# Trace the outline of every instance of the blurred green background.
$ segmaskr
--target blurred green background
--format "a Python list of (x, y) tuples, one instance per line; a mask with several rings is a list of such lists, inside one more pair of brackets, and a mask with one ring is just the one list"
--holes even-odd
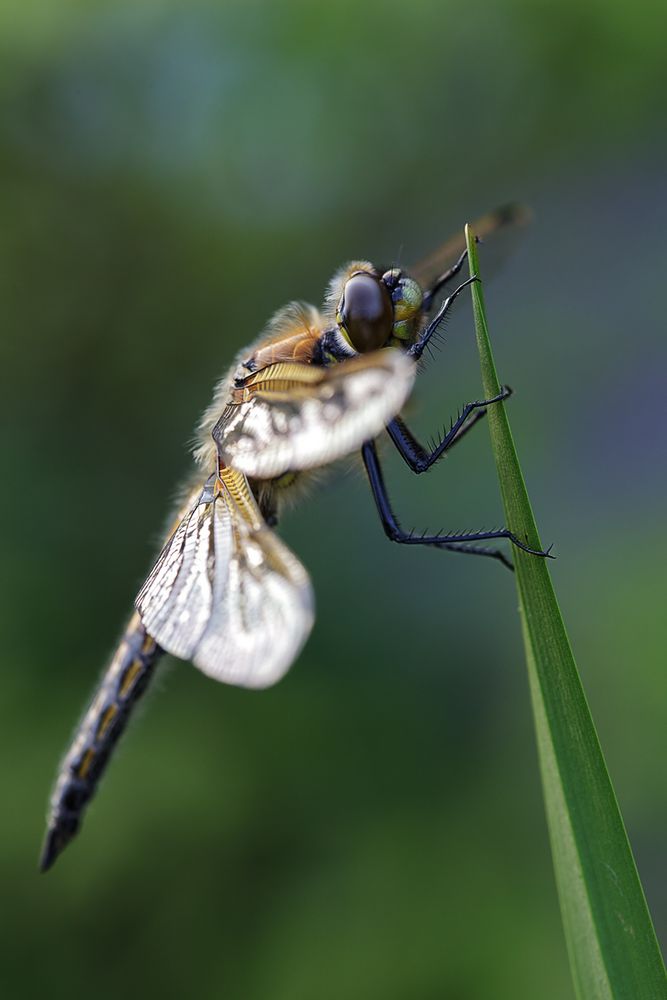
[[(661, 285), (667, 264), (665, 113), (667, 9), (662, 3), (503, 0), (499, 3), (203, 2), (0, 3), (0, 270), (3, 502), (3, 636), (0, 984), (6, 997), (180, 997), (304, 1000), (561, 999), (572, 995), (547, 842), (513, 582), (501, 566), (441, 553), (400, 549), (385, 542), (362, 474), (342, 470), (283, 523), (282, 533), (312, 572), (319, 610), (313, 637), (286, 680), (261, 695), (219, 686), (183, 663), (165, 667), (88, 815), (83, 833), (47, 877), (36, 874), (45, 805), (55, 767), (151, 563), (178, 479), (189, 469), (188, 440), (215, 380), (276, 308), (293, 297), (319, 302), (332, 271), (347, 258), (414, 261), (476, 214), (514, 197), (533, 206), (536, 222), (486, 295), (500, 375), (516, 389), (510, 415), (544, 541), (556, 543), (555, 582), (659, 935), (667, 936), (665, 766), (665, 340)], [(406, 526), (464, 528), (499, 523), (501, 509), (486, 431), (482, 429), (425, 478), (411, 477), (396, 457), (386, 456), (394, 503)], [(469, 301), (462, 301), (412, 406), (412, 425), (425, 438), (480, 389)]]

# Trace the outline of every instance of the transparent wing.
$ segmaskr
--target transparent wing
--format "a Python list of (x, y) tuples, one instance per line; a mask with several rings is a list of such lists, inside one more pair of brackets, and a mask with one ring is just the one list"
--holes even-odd
[(391, 418), (401, 409), (411, 390), (415, 375), (415, 363), (399, 349), (383, 349), (327, 367), (292, 363), (273, 364), (251, 376), (234, 391), (238, 399), (226, 407), (212, 432), (222, 461), (254, 478), (269, 479), (290, 472), (327, 464), (359, 448), (365, 440), (377, 435)]
[(301, 563), (264, 522), (244, 476), (235, 470), (223, 469), (218, 480), (213, 477), (166, 544), (135, 602), (146, 631), (169, 653), (192, 662), (205, 673), (221, 681), (251, 688), (267, 687), (279, 680), (296, 658), (311, 629), (314, 618), (313, 594), (308, 575)]
[[(510, 253), (513, 245), (522, 227), (530, 221), (531, 213), (527, 207), (516, 203), (510, 203), (480, 217), (470, 224), (473, 232), (482, 240), (502, 231), (505, 238), (497, 243), (496, 257), (500, 258)], [(423, 288), (427, 288), (456, 261), (465, 248), (465, 238), (462, 226), (461, 231), (440, 246), (434, 253), (423, 259), (416, 265), (407, 269)], [(488, 269), (485, 265), (484, 272), (488, 274)]]

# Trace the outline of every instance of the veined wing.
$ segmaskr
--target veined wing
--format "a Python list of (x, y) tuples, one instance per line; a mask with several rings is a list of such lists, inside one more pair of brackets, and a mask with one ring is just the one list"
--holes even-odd
[(221, 469), (218, 477), (212, 476), (165, 546), (135, 603), (146, 630), (164, 650), (182, 659), (191, 660), (201, 671), (221, 681), (251, 688), (267, 687), (280, 679), (296, 658), (312, 627), (314, 616), (313, 593), (307, 572), (295, 556), (265, 524), (244, 475), (235, 470)]
[(270, 479), (287, 472), (307, 469), (327, 464), (359, 448), (364, 441), (377, 435), (401, 408), (410, 393), (415, 375), (415, 363), (399, 349), (383, 349), (326, 367), (287, 362), (270, 365), (249, 377), (233, 391), (234, 401), (226, 406), (212, 433), (222, 461), (254, 478)]
[[(462, 228), (460, 233), (453, 236), (430, 255), (419, 262), (416, 266), (407, 268), (408, 272), (415, 278), (423, 288), (427, 288), (456, 261), (465, 248), (465, 236)], [(530, 222), (531, 214), (527, 207), (517, 203), (510, 203), (480, 217), (470, 224), (473, 232), (482, 240), (499, 231), (518, 232), (522, 226)]]

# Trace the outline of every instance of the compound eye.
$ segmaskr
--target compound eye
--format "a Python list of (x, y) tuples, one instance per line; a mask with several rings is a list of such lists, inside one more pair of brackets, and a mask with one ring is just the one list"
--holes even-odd
[(358, 352), (363, 353), (384, 347), (391, 336), (393, 327), (393, 308), (390, 294), (385, 284), (375, 276), (366, 272), (357, 272), (348, 279), (344, 287), (337, 314), (337, 320), (352, 345)]

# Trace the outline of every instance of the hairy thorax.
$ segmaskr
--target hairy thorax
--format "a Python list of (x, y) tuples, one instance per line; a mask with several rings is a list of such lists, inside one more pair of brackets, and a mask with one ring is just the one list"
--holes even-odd
[[(193, 454), (197, 465), (208, 474), (216, 468), (217, 450), (211, 433), (225, 408), (242, 403), (244, 383), (268, 367), (281, 363), (311, 364), (326, 321), (320, 311), (307, 303), (295, 302), (281, 309), (273, 318), (258, 339), (238, 355), (233, 364), (216, 386), (211, 403), (204, 413), (198, 426)], [(285, 503), (295, 501), (317, 476), (317, 472), (299, 473), (286, 469), (280, 476), (269, 480), (251, 480), (251, 486), (265, 517), (271, 522)]]

